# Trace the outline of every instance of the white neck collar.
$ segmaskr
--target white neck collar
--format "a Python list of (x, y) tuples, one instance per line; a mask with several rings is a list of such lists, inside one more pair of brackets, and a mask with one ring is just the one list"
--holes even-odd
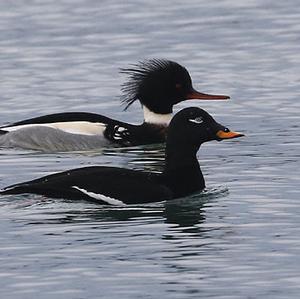
[(147, 124), (148, 123), (160, 125), (168, 126), (172, 118), (172, 113), (166, 114), (161, 114), (155, 113), (150, 110), (145, 106), (143, 104), (144, 120)]

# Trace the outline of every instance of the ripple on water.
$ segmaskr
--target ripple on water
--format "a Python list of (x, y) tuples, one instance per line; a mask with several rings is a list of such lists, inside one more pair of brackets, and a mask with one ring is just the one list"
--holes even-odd
[[(148, 1), (142, 5), (136, 1), (102, 1), (101, 5), (96, 1), (46, 1), (2, 1), (0, 12), (1, 87), (0, 112), (0, 124), (45, 114), (71, 110), (95, 112), (133, 123), (142, 123), (140, 106), (135, 104), (124, 113), (119, 103), (120, 85), (125, 78), (117, 73), (119, 68), (146, 58), (161, 57), (175, 60), (186, 66), (191, 73), (195, 88), (208, 93), (223, 93), (231, 96), (230, 101), (218, 102), (207, 101), (182, 103), (175, 106), (175, 112), (187, 106), (200, 106), (210, 112), (221, 123), (246, 134), (244, 139), (204, 144), (198, 155), (208, 188), (204, 191), (183, 199), (146, 205), (123, 207), (101, 206), (84, 202), (72, 202), (29, 195), (17, 197), (1, 197), (0, 204), (0, 285), (2, 298), (95, 298), (196, 298), (299, 298), (299, 226), (299, 86), (299, 5), (295, 0), (279, 1), (178, 1), (166, 2)], [(0, 187), (56, 172), (89, 165), (108, 165), (155, 171), (161, 171), (163, 166), (163, 147), (154, 148), (108, 149), (86, 153), (40, 153), (8, 149), (0, 150)]]

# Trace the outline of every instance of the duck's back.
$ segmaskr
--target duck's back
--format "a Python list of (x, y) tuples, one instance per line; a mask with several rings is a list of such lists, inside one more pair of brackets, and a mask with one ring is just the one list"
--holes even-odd
[(107, 117), (93, 113), (77, 112), (69, 112), (63, 113), (52, 114), (20, 121), (0, 128), (0, 146), (5, 147), (18, 147), (37, 150), (48, 151), (73, 151), (99, 148), (109, 144), (109, 140), (104, 137), (104, 133), (108, 125), (112, 124), (113, 120)]
[(109, 167), (94, 166), (75, 169), (51, 175), (34, 180), (10, 186), (1, 191), (2, 194), (34, 193), (56, 198), (64, 198), (72, 200), (85, 200), (94, 201), (99, 203), (120, 204), (124, 204), (145, 203), (166, 200), (172, 198), (172, 192), (168, 187), (164, 185), (159, 174), (146, 172), (114, 167)]

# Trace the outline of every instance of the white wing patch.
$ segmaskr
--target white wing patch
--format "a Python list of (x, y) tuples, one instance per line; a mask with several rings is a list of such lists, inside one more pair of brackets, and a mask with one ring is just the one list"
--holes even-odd
[(129, 131), (125, 128), (117, 125), (117, 126), (114, 127), (114, 134), (113, 136), (115, 140), (122, 140), (124, 135), (125, 134), (127, 134), (125, 133)]
[(93, 135), (102, 135), (106, 127), (106, 125), (102, 123), (94, 123), (86, 121), (74, 121), (72, 122), (59, 122), (55, 123), (35, 124), (31, 124), (21, 125), (3, 128), (2, 130), (4, 130), (8, 132), (12, 132), (21, 129), (37, 127), (48, 127), (61, 130), (65, 132), (74, 134)]
[(89, 196), (92, 198), (103, 201), (109, 204), (114, 205), (120, 205), (125, 206), (126, 204), (119, 200), (106, 196), (102, 194), (98, 194), (93, 192), (90, 192), (84, 189), (80, 188), (76, 186), (72, 186), (72, 188), (76, 189)]

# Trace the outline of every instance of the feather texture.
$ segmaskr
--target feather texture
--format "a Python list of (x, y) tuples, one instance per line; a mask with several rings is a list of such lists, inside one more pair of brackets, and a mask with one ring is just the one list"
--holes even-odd
[(133, 64), (131, 68), (121, 68), (119, 73), (128, 74), (128, 81), (123, 84), (121, 88), (123, 95), (121, 102), (126, 105), (124, 109), (125, 110), (137, 100), (141, 101), (143, 104), (143, 90), (147, 89), (147, 87), (151, 88), (153, 93), (161, 91), (154, 88), (158, 86), (165, 83), (167, 84), (166, 79), (172, 78), (172, 74), (176, 74), (176, 72), (180, 71), (187, 72), (186, 69), (177, 63), (169, 60), (161, 59), (151, 59), (149, 60), (141, 61), (137, 64)]

